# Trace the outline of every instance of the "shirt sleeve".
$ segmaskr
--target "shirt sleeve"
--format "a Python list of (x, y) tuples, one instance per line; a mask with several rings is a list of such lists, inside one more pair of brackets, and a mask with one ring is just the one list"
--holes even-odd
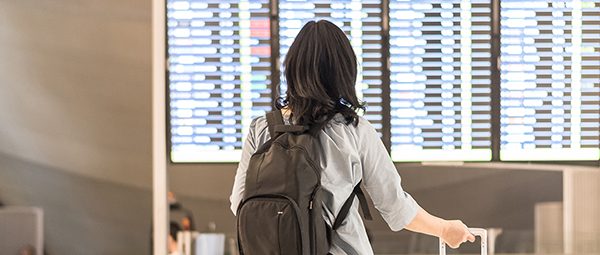
[(389, 155), (378, 134), (368, 121), (362, 118), (359, 122), (358, 135), (358, 143), (359, 151), (363, 167), (363, 183), (373, 202), (375, 207), (380, 213), (389, 226), (394, 231), (398, 231), (402, 229), (412, 221), (417, 213), (419, 206), (412, 196), (403, 190), (401, 183), (401, 179)]
[(249, 160), (252, 155), (256, 150), (256, 146), (254, 134), (257, 119), (254, 119), (251, 123), (248, 134), (244, 143), (242, 147), (242, 153), (240, 161), (238, 165), (230, 198), (230, 208), (234, 215), (237, 213), (237, 209), (244, 195), (245, 187), (246, 172), (248, 167)]

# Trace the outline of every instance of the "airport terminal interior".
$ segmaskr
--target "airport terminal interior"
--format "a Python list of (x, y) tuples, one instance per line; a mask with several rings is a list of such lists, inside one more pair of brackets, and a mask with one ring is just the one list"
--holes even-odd
[[(355, 93), (367, 108), (356, 113), (372, 125), (388, 157), (401, 177), (403, 189), (431, 214), (446, 219), (457, 219), (487, 234), (448, 251), (453, 254), (600, 254), (600, 0), (339, 0), (36, 0), (0, 0), (0, 255), (32, 254), (41, 255), (75, 254), (240, 255), (239, 232), (230, 202), (236, 172), (254, 119), (269, 113), (287, 92), (284, 61), (299, 31), (310, 21), (328, 20), (341, 29), (349, 40), (357, 62)], [(439, 238), (406, 230), (392, 231), (366, 192), (373, 219), (363, 221), (374, 254), (440, 254)]]

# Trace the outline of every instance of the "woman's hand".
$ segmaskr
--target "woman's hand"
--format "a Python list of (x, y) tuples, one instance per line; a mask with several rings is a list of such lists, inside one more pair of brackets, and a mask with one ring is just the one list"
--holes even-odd
[(436, 236), (440, 238), (449, 246), (454, 249), (459, 247), (463, 243), (467, 241), (474, 242), (476, 237), (470, 233), (466, 225), (461, 220), (446, 220), (433, 216), (420, 207), (416, 216), (406, 227), (407, 229), (412, 231)]
[(449, 246), (454, 249), (459, 247), (463, 243), (467, 241), (474, 242), (475, 240), (475, 236), (469, 232), (468, 228), (462, 221), (458, 220), (445, 220), (444, 224), (440, 238)]

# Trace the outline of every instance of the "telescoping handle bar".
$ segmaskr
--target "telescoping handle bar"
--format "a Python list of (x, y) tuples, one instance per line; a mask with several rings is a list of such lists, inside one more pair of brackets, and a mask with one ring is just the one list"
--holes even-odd
[[(481, 254), (483, 255), (487, 255), (487, 231), (486, 229), (478, 228), (469, 228), (469, 230), (474, 236), (478, 236), (481, 237)], [(446, 255), (446, 245), (440, 237), (439, 242), (439, 247), (440, 255)]]

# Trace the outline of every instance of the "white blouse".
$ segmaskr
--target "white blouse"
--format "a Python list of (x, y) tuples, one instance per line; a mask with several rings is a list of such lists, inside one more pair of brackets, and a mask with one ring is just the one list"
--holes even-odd
[[(343, 204), (350, 195), (356, 185), (362, 180), (365, 190), (371, 198), (375, 207), (393, 231), (398, 231), (402, 229), (413, 220), (419, 207), (415, 200), (401, 188), (401, 179), (387, 151), (374, 127), (364, 118), (360, 118), (357, 126), (345, 124), (345, 120), (341, 114), (337, 114), (318, 135), (322, 150), (320, 162), (323, 170), (321, 176), (321, 184), (324, 190), (324, 217), (328, 225), (332, 225)], [(359, 202), (356, 197), (353, 205), (345, 221), (332, 236), (332, 246), (329, 253), (335, 254), (364, 255), (373, 254), (362, 219), (359, 213)], [(246, 174), (250, 157), (261, 145), (270, 139), (265, 115), (254, 119), (251, 123), (249, 133), (245, 141), (241, 158), (237, 170), (230, 200), (232, 212), (235, 214), (244, 194)]]

